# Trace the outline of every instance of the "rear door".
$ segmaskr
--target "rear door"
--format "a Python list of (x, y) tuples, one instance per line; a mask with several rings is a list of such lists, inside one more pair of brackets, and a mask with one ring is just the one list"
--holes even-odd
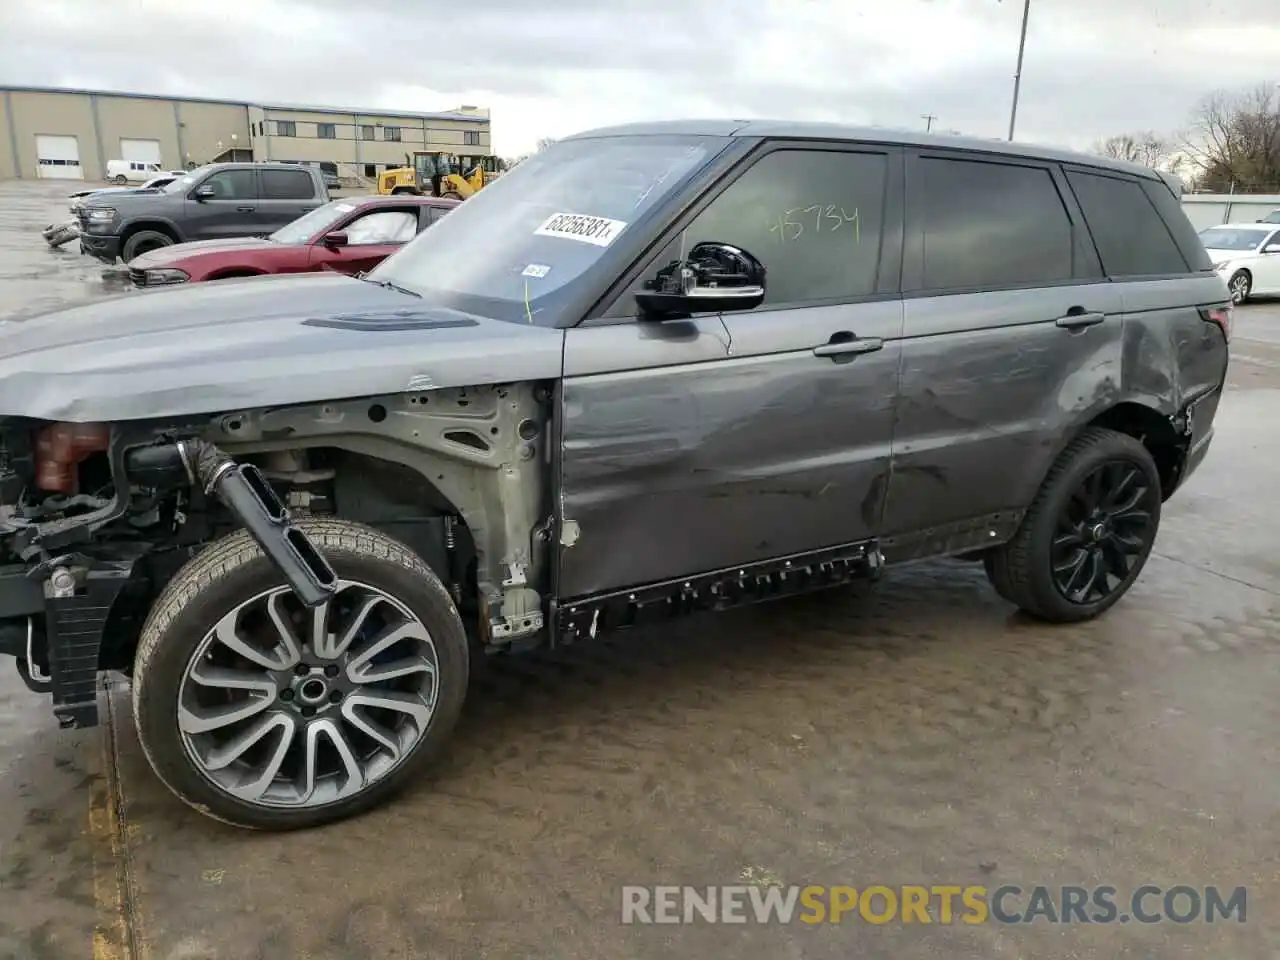
[(315, 178), (309, 170), (282, 165), (278, 168), (258, 168), (260, 198), (255, 216), (257, 227), (252, 233), (270, 233), (289, 223), (318, 206), (322, 199), (317, 194)]
[(1100, 263), (1059, 165), (988, 154), (919, 149), (907, 155), (907, 220), (903, 266), (904, 316), (900, 397), (885, 521), (886, 553), (890, 560), (965, 550), (1010, 534), (1051, 464), (1064, 433), (1092, 410), (1112, 402), (1121, 374), (1121, 299), (1115, 287), (1103, 280)]
[(370, 270), (388, 256), (397, 251), (418, 233), (418, 207), (407, 206), (403, 208), (380, 207), (357, 214), (345, 223), (335, 226), (334, 231), (346, 233), (347, 243), (342, 246), (328, 246), (321, 240), (312, 245), (310, 257), (311, 269), (330, 269), (349, 274)]
[[(213, 172), (190, 188), (184, 207), (183, 240), (199, 240), (249, 236), (261, 232), (256, 226), (254, 217), (258, 202), (258, 185), (253, 168), (232, 168)], [(197, 197), (197, 191), (205, 186), (214, 188), (214, 195), (210, 197)]]

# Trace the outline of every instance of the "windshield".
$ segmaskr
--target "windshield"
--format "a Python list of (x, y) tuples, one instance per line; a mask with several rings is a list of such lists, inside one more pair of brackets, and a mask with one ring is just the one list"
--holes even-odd
[(371, 272), (368, 279), (389, 281), (450, 307), (509, 321), (557, 325), (553, 300), (596, 264), (618, 237), (667, 198), (729, 142), (725, 138), (681, 136), (620, 136), (560, 141), (514, 167)]
[(1253, 251), (1267, 234), (1268, 231), (1222, 227), (1215, 227), (1202, 231), (1199, 235), (1205, 248), (1210, 249), (1241, 251)]
[(1275, 210), (1262, 220), (1261, 222), (1268, 223), (1280, 223), (1280, 210)]
[(306, 243), (312, 237), (326, 230), (356, 208), (351, 202), (334, 201), (309, 212), (269, 235), (268, 239), (273, 242), (289, 245), (296, 245)]

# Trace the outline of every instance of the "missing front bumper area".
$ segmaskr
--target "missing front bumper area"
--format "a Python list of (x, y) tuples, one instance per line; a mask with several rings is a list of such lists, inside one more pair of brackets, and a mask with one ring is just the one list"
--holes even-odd
[(32, 577), (33, 568), (20, 565), (0, 567), (0, 652), (13, 656), (24, 683), (35, 692), (52, 694), (54, 714), (62, 728), (94, 727), (98, 722), (97, 681), (103, 635), (115, 601), (133, 573), (137, 558), (106, 560), (68, 557), (67, 564), (54, 567), (43, 581)]
[(221, 501), (231, 516), (248, 531), (305, 606), (316, 607), (332, 596), (338, 580), (328, 561), (292, 521), (289, 511), (255, 466), (237, 463), (213, 445), (199, 440), (125, 447), (116, 437), (110, 446), (116, 494), (110, 503), (94, 512), (44, 523), (9, 524), (10, 552), (28, 562), (0, 567), (0, 652), (12, 655), (28, 688), (52, 695), (55, 716), (63, 727), (89, 727), (97, 724), (97, 674), (103, 666), (103, 639), (118, 598), (150, 546), (136, 542), (111, 546), (95, 542), (94, 531), (125, 514), (131, 483), (141, 481), (149, 490), (198, 485)]

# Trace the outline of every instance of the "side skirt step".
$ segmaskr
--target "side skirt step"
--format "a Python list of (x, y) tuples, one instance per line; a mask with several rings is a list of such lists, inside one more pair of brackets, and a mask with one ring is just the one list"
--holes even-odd
[(606, 631), (666, 620), (708, 610), (722, 610), (842, 585), (856, 580), (877, 579), (883, 566), (883, 558), (877, 542), (865, 541), (751, 564), (563, 602), (555, 611), (554, 643), (570, 644), (583, 639), (593, 639)]

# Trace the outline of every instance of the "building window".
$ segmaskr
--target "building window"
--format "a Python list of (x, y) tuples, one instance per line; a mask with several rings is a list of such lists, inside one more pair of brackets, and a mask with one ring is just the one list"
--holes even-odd
[(317, 123), (317, 137), (321, 139), (336, 139), (336, 126), (331, 123)]
[(276, 120), (276, 135), (282, 137), (296, 137), (295, 121), (282, 121)]
[(464, 131), (464, 145), (476, 146), (480, 145), (480, 132), (475, 130)]
[(362, 125), (360, 128), (360, 139), (371, 141), (375, 139), (375, 128), (371, 125)]
[(397, 142), (401, 141), (401, 128), (397, 126), (385, 126), (383, 129), (383, 139), (386, 141), (392, 141)]
[(372, 179), (377, 177), (377, 171), (376, 164), (364, 164), (364, 177)]

